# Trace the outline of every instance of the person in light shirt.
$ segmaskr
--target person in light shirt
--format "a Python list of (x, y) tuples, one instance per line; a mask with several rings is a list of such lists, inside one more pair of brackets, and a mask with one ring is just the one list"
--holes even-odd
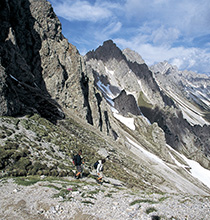
[(98, 160), (97, 170), (96, 171), (98, 176), (97, 181), (98, 183), (102, 184), (103, 172), (103, 166), (106, 161), (105, 159), (101, 159), (103, 160)]

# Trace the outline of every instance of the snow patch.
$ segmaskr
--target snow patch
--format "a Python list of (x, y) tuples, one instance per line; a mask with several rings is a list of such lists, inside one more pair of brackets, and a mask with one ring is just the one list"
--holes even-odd
[(18, 80), (13, 76), (10, 74), (10, 77), (16, 81), (19, 82), (19, 80)]
[(173, 97), (174, 100), (178, 103), (181, 110), (182, 110), (183, 116), (192, 126), (196, 124), (200, 124), (202, 127), (205, 124), (210, 124), (205, 120), (204, 120), (201, 114), (197, 111), (196, 110), (192, 105), (188, 104), (186, 104), (177, 94), (170, 92), (172, 91), (168, 91), (166, 92), (170, 95), (169, 96)]
[(99, 80), (97, 83), (98, 88), (103, 92), (104, 96), (108, 103), (110, 103), (111, 106), (114, 106), (114, 103), (112, 99), (115, 97), (111, 91), (109, 87), (111, 86), (109, 85), (106, 86)]
[[(185, 170), (194, 177), (198, 179), (204, 184), (210, 188), (210, 170), (206, 169), (203, 167), (197, 162), (193, 160), (191, 160), (187, 158), (183, 155), (176, 151), (171, 147), (168, 145), (167, 145), (169, 149), (173, 151), (177, 154), (189, 165), (191, 171)], [(176, 164), (181, 167), (185, 168), (185, 166), (177, 161), (172, 155), (171, 155)]]
[(112, 93), (110, 89), (110, 85), (109, 84), (106, 86), (99, 80), (97, 83), (97, 85), (101, 90), (103, 92), (111, 99), (115, 98), (114, 94)]
[(149, 158), (153, 161), (157, 161), (156, 162), (161, 164), (167, 167), (168, 168), (167, 166), (162, 159), (161, 159), (157, 156), (144, 149), (144, 148), (137, 144), (129, 138), (127, 136), (127, 139), (131, 144), (137, 148), (142, 152)]
[(202, 182), (207, 186), (210, 188), (210, 170), (208, 170), (201, 166), (198, 162), (188, 159), (183, 155), (181, 155), (184, 160), (188, 163), (191, 168), (191, 175), (198, 179)]
[(105, 65), (105, 70), (107, 74), (108, 72), (108, 75), (114, 75), (114, 71), (108, 70), (108, 69)]
[(123, 116), (119, 114), (117, 110), (113, 108), (111, 108), (113, 113), (113, 116), (124, 124), (129, 128), (132, 130), (135, 130), (134, 118), (126, 117)]

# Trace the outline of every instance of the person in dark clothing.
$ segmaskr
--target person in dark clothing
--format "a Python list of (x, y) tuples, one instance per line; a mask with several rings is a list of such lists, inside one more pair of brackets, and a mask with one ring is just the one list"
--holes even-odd
[(84, 162), (82, 162), (82, 157), (81, 159), (82, 151), (81, 149), (75, 157), (74, 161), (77, 171), (75, 178), (76, 177), (77, 178), (82, 177), (82, 164), (84, 164)]

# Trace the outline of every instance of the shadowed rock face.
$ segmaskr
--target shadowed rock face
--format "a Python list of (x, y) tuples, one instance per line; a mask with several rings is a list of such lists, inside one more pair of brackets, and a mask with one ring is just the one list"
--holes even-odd
[(115, 58), (118, 62), (122, 60), (123, 59), (125, 59), (125, 55), (123, 55), (122, 51), (114, 44), (112, 40), (107, 40), (109, 41), (105, 41), (102, 46), (99, 46), (95, 51), (91, 51), (86, 54), (86, 60), (92, 59), (101, 60), (106, 63), (107, 61), (108, 63), (111, 59)]
[(139, 115), (142, 113), (137, 105), (136, 101), (133, 95), (127, 95), (125, 91), (123, 90), (118, 97), (117, 97), (113, 100), (114, 102), (114, 106), (119, 112), (121, 114), (125, 116), (129, 113), (130, 113), (134, 115)]
[[(50, 95), (47, 91), (42, 74), (42, 60), (39, 52), (41, 48), (43, 39), (41, 37), (34, 27), (37, 21), (32, 14), (33, 9), (33, 1), (23, 0), (17, 1), (13, 0), (9, 1), (5, 0), (1, 1), (0, 22), (0, 27), (1, 31), (0, 38), (0, 76), (1, 80), (0, 87), (0, 115), (23, 115), (32, 112), (36, 112), (52, 121), (56, 121), (56, 119), (65, 117), (57, 103), (51, 99)], [(46, 1), (41, 1), (46, 4)]]

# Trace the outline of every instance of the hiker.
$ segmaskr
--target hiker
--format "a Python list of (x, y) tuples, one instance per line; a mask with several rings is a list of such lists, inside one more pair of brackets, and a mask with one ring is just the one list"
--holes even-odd
[(83, 150), (79, 150), (78, 154), (76, 156), (75, 155), (73, 160), (75, 167), (76, 165), (77, 172), (75, 176), (75, 178), (79, 179), (77, 178), (82, 177), (82, 172), (83, 168), (82, 170), (82, 164), (84, 164), (84, 162), (82, 162), (82, 157), (81, 159), (82, 151)]
[(97, 181), (98, 183), (102, 183), (103, 173), (102, 174), (103, 170), (103, 164), (107, 161), (104, 159), (100, 160), (97, 161), (98, 164), (96, 170), (98, 176)]

